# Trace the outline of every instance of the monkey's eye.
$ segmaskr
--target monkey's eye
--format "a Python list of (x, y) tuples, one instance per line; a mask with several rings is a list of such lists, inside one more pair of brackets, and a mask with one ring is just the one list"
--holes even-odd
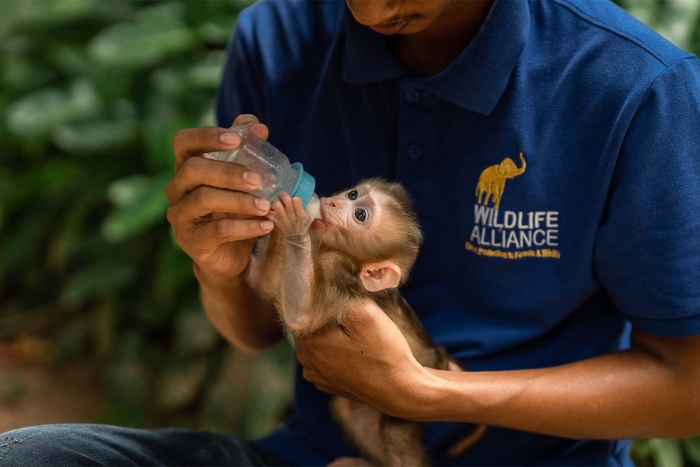
[(353, 190), (349, 192), (348, 192), (347, 196), (350, 200), (354, 200), (358, 198), (358, 192), (357, 190)]
[(367, 217), (367, 213), (365, 209), (361, 208), (357, 208), (354, 213), (355, 217), (358, 221), (363, 222), (365, 221)]

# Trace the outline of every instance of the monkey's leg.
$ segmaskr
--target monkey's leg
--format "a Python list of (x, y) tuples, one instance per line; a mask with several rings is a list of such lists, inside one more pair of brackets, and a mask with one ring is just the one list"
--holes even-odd
[(380, 435), (380, 422), (383, 415), (375, 409), (365, 404), (341, 397), (337, 396), (331, 400), (331, 410), (336, 419), (339, 421), (346, 435), (350, 440), (360, 451), (364, 456), (381, 465), (385, 464), (386, 454)]
[(410, 421), (383, 415), (381, 423), (382, 438), (386, 446), (387, 457), (383, 465), (388, 465), (402, 467), (420, 467), (429, 465), (429, 461), (423, 445), (421, 441), (421, 435), (424, 429), (424, 424), (420, 422)]

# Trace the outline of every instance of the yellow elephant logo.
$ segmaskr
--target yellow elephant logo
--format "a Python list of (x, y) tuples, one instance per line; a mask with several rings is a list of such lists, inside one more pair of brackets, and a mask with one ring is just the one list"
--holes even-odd
[[(507, 157), (503, 161), (498, 164), (490, 166), (483, 170), (478, 180), (476, 189), (477, 203), (487, 205), (490, 198), (493, 203), (494, 210), (498, 210), (505, 186), (505, 181), (521, 174), (526, 170), (526, 162), (521, 151), (520, 155), (521, 165), (519, 169), (513, 160)], [(482, 203), (482, 198), (485, 193), (485, 197)]]

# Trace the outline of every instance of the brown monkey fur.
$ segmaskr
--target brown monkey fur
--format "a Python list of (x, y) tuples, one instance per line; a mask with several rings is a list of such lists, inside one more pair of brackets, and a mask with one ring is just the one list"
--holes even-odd
[[(422, 236), (409, 196), (401, 185), (376, 179), (362, 181), (357, 187), (321, 200), (322, 220), (314, 221), (301, 207), (301, 201), (283, 194), (272, 204), (273, 210), (268, 217), (275, 222), (274, 230), (260, 241), (250, 267), (248, 278), (252, 286), (273, 300), (284, 326), (295, 336), (309, 335), (326, 326), (339, 326), (345, 314), (363, 300), (372, 299), (396, 324), (406, 339), (415, 358), (424, 366), (448, 371), (450, 362), (455, 362), (444, 349), (433, 342), (397, 288), (406, 278), (418, 254)], [(417, 466), (430, 464), (420, 438), (425, 424), (388, 416), (362, 403), (336, 396), (331, 401), (331, 411), (363, 455), (379, 465)], [(480, 426), (448, 451), (449, 457), (457, 457), (481, 437), (486, 427)], [(365, 210), (365, 219), (360, 223), (357, 211)]]

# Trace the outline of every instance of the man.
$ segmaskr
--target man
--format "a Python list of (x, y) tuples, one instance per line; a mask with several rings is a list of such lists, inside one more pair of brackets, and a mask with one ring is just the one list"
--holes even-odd
[[(404, 293), (433, 339), (466, 364), (470, 372), (441, 372), (419, 366), (393, 323), (377, 309), (358, 310), (343, 323), (348, 334), (332, 329), (296, 343), (300, 364), (295, 385), (295, 415), (274, 433), (252, 445), (221, 435), (187, 432), (153, 432), (89, 426), (21, 430), (28, 458), (42, 460), (49, 450), (105, 463), (173, 463), (207, 465), (229, 462), (322, 465), (358, 454), (347, 444), (328, 411), (328, 392), (353, 397), (393, 416), (432, 422), (423, 437), (435, 462), (471, 465), (631, 465), (626, 438), (694, 436), (700, 432), (700, 287), (700, 66), (697, 58), (678, 49), (607, 1), (561, 0), (520, 1), (350, 0), (343, 2), (262, 2), (243, 12), (231, 43), (218, 101), (219, 126), (245, 123), (315, 175), (322, 195), (350, 186), (363, 176), (383, 176), (403, 183), (414, 197), (426, 240)], [(206, 159), (205, 152), (236, 148), (240, 138), (220, 127), (182, 130), (174, 140), (176, 174), (166, 190), (171, 204), (168, 215), (183, 249), (193, 258), (205, 311), (224, 336), (242, 349), (261, 350), (280, 339), (273, 308), (246, 286), (243, 279), (254, 241), (273, 227), (262, 218), (270, 204), (244, 192), (258, 185), (260, 177), (240, 166)], [(446, 460), (445, 451), (469, 431), (471, 422), (489, 425), (484, 437), (458, 460)], [(70, 443), (71, 455), (60, 448)]]

